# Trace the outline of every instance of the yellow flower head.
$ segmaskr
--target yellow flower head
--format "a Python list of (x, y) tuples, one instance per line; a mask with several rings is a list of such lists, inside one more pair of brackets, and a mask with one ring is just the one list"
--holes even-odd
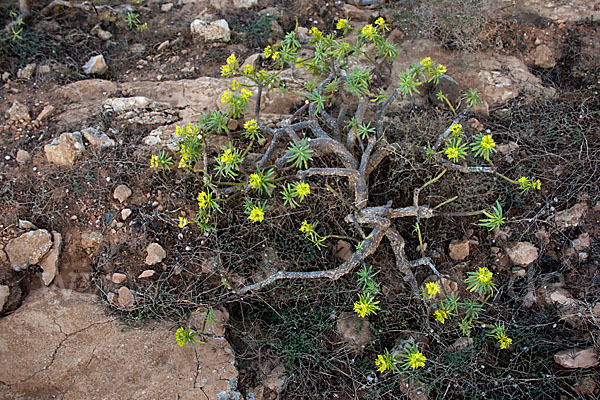
[(346, 19), (340, 18), (342, 19), (339, 19), (336, 25), (336, 29), (338, 30), (342, 30), (348, 28), (349, 26), (348, 20)]
[(379, 17), (374, 23), (374, 24), (379, 26), (385, 30), (385, 31), (389, 30), (388, 26), (385, 24), (385, 20), (381, 17)]
[(232, 98), (231, 93), (229, 90), (226, 90), (222, 95), (221, 100), (220, 98), (221, 103), (227, 103), (231, 102)]
[(450, 131), (456, 135), (462, 132), (463, 126), (462, 128), (462, 124), (454, 124), (450, 127)]
[(392, 362), (389, 356), (385, 355), (378, 355), (375, 363), (377, 368), (378, 368), (379, 372), (384, 372), (392, 368)]
[(226, 148), (220, 157), (220, 162), (229, 165), (233, 164), (235, 160), (235, 158), (231, 148)]
[(435, 282), (427, 282), (425, 286), (426, 286), (427, 293), (429, 296), (429, 298), (433, 297), (435, 295), (439, 292), (440, 288), (439, 284), (438, 284)]
[(442, 65), (443, 64), (438, 64), (436, 68), (435, 73), (438, 75), (443, 75), (447, 70), (446, 66)]
[(370, 39), (372, 38), (375, 33), (375, 28), (370, 24), (366, 24), (361, 30), (361, 34), (366, 37)]
[(425, 67), (430, 67), (432, 62), (432, 61), (430, 57), (426, 57), (420, 61), (420, 64), (424, 66)]
[(151, 159), (150, 168), (157, 168), (159, 165), (159, 157), (155, 155), (152, 155)]
[(181, 216), (179, 218), (179, 224), (178, 224), (181, 229), (187, 225), (188, 225), (189, 221), (185, 218)]
[(180, 135), (184, 134), (184, 129), (180, 126), (176, 126), (175, 133), (176, 136), (182, 136)]
[(248, 64), (246, 64), (243, 69), (243, 73), (247, 75), (249, 75), (253, 73), (254, 71), (254, 67), (252, 65)]
[(481, 147), (487, 150), (490, 150), (495, 147), (495, 143), (491, 135), (486, 135), (482, 137), (481, 142)]
[(306, 221), (308, 220), (304, 220), (301, 225), (301, 226), (299, 230), (304, 233), (307, 234), (309, 234), (315, 232), (314, 230), (314, 226), (311, 224)]
[(316, 27), (312, 27), (309, 31), (309, 35), (310, 34), (314, 37), (312, 38), (318, 39), (322, 37), (322, 34), (320, 30)]
[(300, 199), (302, 201), (309, 193), (310, 195), (310, 185), (307, 183), (301, 182), (297, 184), (296, 184), (294, 188), (296, 193)]
[(503, 334), (497, 336), (497, 339), (501, 349), (507, 349), (512, 343), (512, 339)]
[(360, 294), (359, 297), (359, 301), (354, 303), (353, 310), (362, 318), (371, 314), (376, 314), (376, 311), (381, 309), (377, 305), (380, 301), (374, 301), (373, 297), (369, 294)]
[(262, 179), (260, 175), (256, 173), (252, 173), (249, 178), (249, 183), (250, 187), (255, 188), (259, 188), (262, 182)]
[(538, 178), (533, 184), (532, 186), (534, 189), (541, 190), (541, 182)]
[(227, 77), (232, 75), (233, 72), (230, 66), (226, 64), (221, 66), (221, 76)]
[(493, 277), (493, 273), (486, 267), (480, 267), (477, 272), (476, 276), (477, 282), (478, 280), (481, 284), (488, 285), (491, 283)]
[(418, 351), (413, 351), (408, 357), (408, 364), (410, 368), (414, 369), (425, 366), (426, 358), (422, 353)]
[(203, 191), (204, 192), (199, 192), (197, 197), (198, 205), (200, 209), (203, 209), (207, 208), (210, 203), (210, 195), (207, 193)]
[(253, 92), (245, 88), (242, 88), (240, 92), (242, 97), (247, 100), (248, 98), (252, 96)]
[(229, 67), (234, 67), (236, 65), (237, 61), (237, 59), (234, 53), (232, 53), (227, 59), (227, 65), (231, 66)]
[(457, 159), (459, 156), (459, 151), (457, 147), (453, 146), (454, 147), (449, 147), (445, 149), (445, 153), (448, 159), (453, 160)]
[(264, 49), (263, 53), (264, 57), (268, 59), (273, 53), (273, 52), (270, 45), (269, 45)]
[(446, 320), (447, 320), (449, 316), (449, 311), (443, 308), (442, 309), (436, 310), (434, 313), (435, 319), (441, 323), (444, 324)]
[(255, 206), (251, 211), (249, 216), (248, 218), (251, 222), (255, 223), (256, 222), (262, 222), (264, 219), (264, 209), (261, 207)]
[(235, 79), (233, 79), (232, 82), (232, 91), (235, 91), (241, 87), (241, 83)]
[(255, 119), (252, 119), (248, 121), (244, 124), (244, 129), (248, 130), (257, 129), (258, 129), (258, 127), (257, 123)]

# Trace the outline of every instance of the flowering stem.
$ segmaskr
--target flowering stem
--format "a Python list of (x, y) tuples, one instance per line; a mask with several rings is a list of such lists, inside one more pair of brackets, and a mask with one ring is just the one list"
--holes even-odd
[(498, 172), (495, 172), (495, 174), (509, 182), (513, 184), (519, 185), (519, 182), (515, 180), (513, 180)]

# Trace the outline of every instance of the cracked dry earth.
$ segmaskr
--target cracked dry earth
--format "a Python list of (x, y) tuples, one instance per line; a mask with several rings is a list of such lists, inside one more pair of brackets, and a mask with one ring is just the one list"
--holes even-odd
[(233, 353), (224, 337), (206, 337), (206, 343), (197, 348), (190, 346), (178, 347), (174, 339), (175, 327), (160, 323), (146, 324), (143, 328), (135, 329), (123, 325), (116, 319), (105, 314), (97, 296), (52, 287), (39, 289), (31, 293), (16, 312), (0, 320), (0, 398), (8, 400), (47, 399), (84, 399), (237, 399), (240, 395), (231, 389), (236, 387), (237, 375)]

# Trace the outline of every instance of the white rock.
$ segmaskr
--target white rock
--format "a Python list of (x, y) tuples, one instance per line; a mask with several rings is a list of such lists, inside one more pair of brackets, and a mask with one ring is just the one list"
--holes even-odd
[(258, 0), (233, 0), (233, 4), (235, 8), (249, 8), (257, 4), (258, 4)]
[(197, 19), (190, 24), (192, 36), (201, 41), (220, 41), (229, 42), (231, 37), (229, 25), (226, 20), (222, 19), (213, 22)]
[(123, 184), (121, 184), (116, 187), (113, 193), (113, 198), (117, 200), (121, 203), (123, 203), (126, 199), (130, 197), (132, 193), (132, 191), (130, 188)]
[(42, 229), (41, 229), (25, 233), (18, 237), (9, 241), (5, 248), (8, 258), (13, 269), (18, 271), (26, 268), (31, 265), (37, 264), (52, 247), (52, 238), (49, 231)]
[(589, 368), (594, 367), (600, 364), (597, 353), (593, 347), (591, 347), (584, 349), (572, 349), (561, 351), (555, 354), (554, 357), (555, 362), (564, 367), (572, 369), (579, 368)]
[(121, 211), (121, 217), (124, 222), (132, 213), (132, 210), (128, 208), (126, 208)]
[(116, 144), (114, 140), (110, 138), (107, 134), (96, 128), (87, 128), (80, 130), (84, 138), (93, 146), (102, 148), (109, 147), (114, 147)]
[(117, 302), (120, 307), (125, 308), (132, 308), (134, 304), (134, 297), (130, 290), (126, 287), (122, 286), (118, 291), (118, 297)]
[(126, 275), (121, 273), (113, 273), (111, 279), (112, 282), (116, 284), (119, 284), (125, 281), (126, 279)]
[(166, 256), (166, 251), (157, 243), (152, 243), (146, 248), (147, 256), (145, 261), (147, 265), (153, 265), (161, 262)]
[(31, 119), (28, 107), (24, 104), (16, 100), (15, 100), (12, 105), (6, 113), (7, 118), (11, 121), (17, 121), (21, 120), (28, 121)]
[(147, 269), (149, 270), (144, 270), (138, 277), (138, 279), (142, 279), (152, 277), (155, 273), (155, 271), (151, 269)]
[(161, 11), (164, 12), (168, 12), (173, 8), (174, 4), (172, 3), (166, 3), (161, 5)]
[(102, 54), (97, 56), (94, 56), (89, 59), (87, 63), (83, 67), (84, 73), (89, 75), (94, 74), (100, 75), (105, 73), (107, 71), (108, 67)]
[(538, 258), (538, 250), (532, 243), (526, 242), (518, 242), (517, 244), (511, 247), (506, 247), (506, 252), (509, 257), (513, 263), (524, 267), (527, 266), (533, 262)]
[(85, 149), (80, 132), (65, 132), (59, 137), (54, 139), (51, 143), (44, 146), (44, 150), (48, 161), (64, 166), (72, 166), (74, 162), (85, 150)]
[(17, 152), (16, 159), (17, 163), (22, 164), (29, 162), (31, 160), (31, 156), (29, 152), (25, 151), (26, 150), (19, 149)]

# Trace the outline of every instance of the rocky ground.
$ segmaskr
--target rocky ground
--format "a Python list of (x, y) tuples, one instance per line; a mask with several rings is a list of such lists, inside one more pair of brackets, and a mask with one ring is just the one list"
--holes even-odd
[[(450, 76), (441, 81), (451, 101), (458, 101), (459, 89), (478, 88), (484, 101), (468, 123), (475, 132), (490, 129), (507, 132), (498, 148), (504, 166), (524, 162), (545, 182), (540, 196), (526, 200), (505, 194), (513, 206), (508, 215), (512, 223), (490, 235), (465, 222), (449, 228), (432, 224), (429, 244), (439, 269), (459, 278), (467, 266), (492, 263), (502, 278), (503, 295), (514, 303), (512, 323), (517, 327), (564, 329), (556, 334), (539, 333), (546, 352), (521, 361), (544, 365), (514, 385), (545, 378), (561, 390), (541, 389), (540, 398), (595, 398), (599, 397), (600, 269), (600, 191), (598, 181), (600, 130), (600, 63), (599, 6), (589, 1), (493, 1), (494, 23), (467, 37), (456, 35), (442, 25), (436, 34), (406, 16), (411, 13), (434, 22), (440, 15), (427, 10), (427, 2), (361, 2), (304, 2), (241, 0), (169, 2), (150, 0), (132, 4), (100, 2), (93, 8), (61, 8), (48, 17), (35, 15), (18, 40), (2, 37), (0, 111), (6, 117), (0, 129), (0, 397), (8, 399), (144, 399), (407, 398), (445, 398), (416, 379), (396, 384), (374, 375), (369, 349), (386, 325), (381, 321), (375, 326), (349, 312), (352, 304), (319, 311), (313, 303), (276, 309), (276, 303), (330, 292), (325, 281), (303, 292), (279, 292), (236, 299), (222, 282), (243, 286), (274, 266), (293, 262), (269, 245), (251, 273), (239, 265), (249, 249), (210, 248), (210, 239), (176, 226), (178, 216), (194, 213), (194, 188), (178, 189), (194, 182), (181, 171), (164, 176), (148, 169), (150, 156), (161, 150), (177, 151), (176, 126), (195, 122), (203, 113), (221, 107), (220, 97), (232, 80), (220, 77), (219, 67), (232, 51), (251, 64), (260, 52), (297, 25), (300, 37), (313, 25), (330, 32), (339, 17), (349, 17), (359, 27), (383, 15), (392, 27), (389, 37), (401, 54), (388, 70), (392, 82), (411, 64), (428, 57), (447, 66)], [(269, 90), (260, 105), (263, 120), (269, 124), (291, 115), (304, 99)], [(432, 93), (396, 102), (389, 126), (398, 127), (404, 114), (426, 109), (433, 121), (443, 108)], [(215, 321), (196, 346), (177, 347), (175, 332), (179, 326), (201, 326), (206, 305), (217, 304)], [(302, 321), (286, 332), (271, 330), (278, 316), (285, 320), (289, 311)], [(347, 259), (342, 241), (319, 256), (331, 262)], [(328, 348), (323, 360), (303, 352), (312, 335), (320, 340), (315, 348)], [(149, 28), (138, 33), (123, 20), (130, 10)], [(291, 91), (300, 87), (299, 78), (288, 71), (281, 74)], [(450, 352), (474, 346), (472, 341), (452, 341)], [(4, 2), (0, 25), (8, 23), (11, 3)], [(214, 137), (209, 145), (214, 150), (227, 143), (228, 137)], [(385, 284), (390, 293), (404, 285), (389, 278)], [(305, 341), (292, 351), (281, 339)], [(536, 323), (519, 319), (521, 315), (545, 316)], [(305, 375), (315, 364), (325, 368), (312, 376)], [(536, 126), (549, 115), (559, 122)], [(39, 12), (48, 2), (33, 6)], [(227, 231), (218, 233), (226, 242)]]

